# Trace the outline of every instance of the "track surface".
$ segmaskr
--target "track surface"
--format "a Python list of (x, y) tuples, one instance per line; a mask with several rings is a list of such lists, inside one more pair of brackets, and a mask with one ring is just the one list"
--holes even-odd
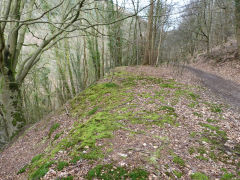
[(210, 89), (217, 95), (221, 96), (227, 103), (231, 105), (235, 108), (240, 109), (240, 85), (233, 82), (229, 80), (226, 80), (219, 76), (206, 72), (203, 71), (189, 66), (185, 66), (185, 68), (189, 70), (190, 72), (194, 73), (197, 77), (201, 79), (203, 84)]

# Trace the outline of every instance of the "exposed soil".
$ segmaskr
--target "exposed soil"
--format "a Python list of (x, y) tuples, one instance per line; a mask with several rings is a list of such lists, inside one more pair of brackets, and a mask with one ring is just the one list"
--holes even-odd
[(185, 68), (194, 73), (199, 78), (200, 78), (202, 83), (207, 87), (212, 90), (215, 94), (220, 96), (222, 98), (228, 103), (234, 107), (238, 109), (240, 108), (240, 85), (232, 81), (223, 79), (223, 78), (214, 74), (202, 71), (202, 70), (194, 68), (189, 66), (185, 66)]

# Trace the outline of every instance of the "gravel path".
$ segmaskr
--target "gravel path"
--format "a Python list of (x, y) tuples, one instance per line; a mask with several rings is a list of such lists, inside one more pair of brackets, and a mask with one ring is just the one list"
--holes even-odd
[(197, 77), (201, 79), (203, 84), (207, 87), (211, 89), (213, 92), (221, 97), (229, 104), (236, 108), (240, 109), (240, 85), (233, 82), (229, 80), (226, 80), (219, 76), (206, 72), (203, 71), (189, 66), (185, 66), (185, 68), (189, 70), (190, 72), (194, 73)]

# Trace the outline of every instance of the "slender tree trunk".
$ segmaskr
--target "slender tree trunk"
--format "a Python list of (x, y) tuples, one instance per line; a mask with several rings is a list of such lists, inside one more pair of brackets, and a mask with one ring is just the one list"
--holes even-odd
[(87, 59), (86, 54), (86, 40), (84, 36), (83, 38), (84, 46), (83, 44), (84, 48), (84, 52), (82, 53), (84, 53), (83, 57), (83, 61), (84, 75), (83, 79), (84, 89), (86, 88), (88, 84), (87, 85), (88, 77), (88, 66), (87, 61), (86, 57)]
[(159, 62), (161, 48), (162, 42), (163, 30), (164, 26), (162, 25), (159, 37), (159, 41), (157, 53), (157, 57), (156, 64), (154, 65), (158, 66)]
[(238, 48), (238, 54), (240, 57), (240, 0), (235, 0), (235, 16), (236, 32), (236, 36)]
[[(105, 52), (104, 36), (102, 36), (102, 59), (101, 57), (102, 61), (102, 77), (104, 77), (105, 73), (105, 60), (104, 56)], [(104, 29), (105, 29), (103, 25), (102, 29), (103, 27), (102, 32), (104, 35)]]
[(76, 94), (75, 85), (73, 78), (73, 76), (70, 63), (70, 48), (68, 40), (66, 38), (65, 43), (65, 54), (67, 66), (69, 77), (71, 85), (72, 92), (73, 98)]
[(146, 44), (145, 48), (144, 57), (143, 65), (149, 65), (151, 61), (150, 56), (151, 58), (150, 52), (151, 54), (152, 37), (153, 21), (153, 14), (154, 4), (153, 0), (150, 0), (150, 7), (148, 20), (147, 33)]

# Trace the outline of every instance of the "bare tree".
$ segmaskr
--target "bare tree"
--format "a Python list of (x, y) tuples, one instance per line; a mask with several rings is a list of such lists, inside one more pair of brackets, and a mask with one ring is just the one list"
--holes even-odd
[[(5, 124), (8, 126), (3, 129), (0, 129), (1, 134), (0, 139), (1, 142), (5, 142), (15, 135), (16, 133), (25, 123), (21, 108), (20, 88), (25, 78), (29, 72), (40, 59), (41, 54), (55, 44), (64, 32), (72, 32), (76, 30), (72, 25), (79, 20), (80, 12), (84, 5), (85, 0), (81, 0), (68, 2), (64, 1), (57, 1), (51, 4), (57, 4), (51, 6), (45, 11), (40, 10), (35, 13), (34, 8), (40, 9), (37, 0), (32, 0), (28, 2), (24, 0), (8, 0), (3, 2), (1, 9), (3, 15), (0, 19), (0, 77), (2, 84), (1, 100), (3, 105), (4, 118), (1, 118), (1, 124)], [(38, 37), (39, 42), (33, 52), (28, 55), (24, 61), (20, 61), (27, 30), (31, 33), (33, 37)], [(44, 36), (32, 33), (30, 29), (33, 26), (43, 26), (46, 24), (51, 25), (54, 33), (50, 35), (47, 31)], [(57, 13), (60, 9), (64, 12), (60, 19), (55, 17), (50, 21), (46, 21), (46, 17), (51, 14)]]

